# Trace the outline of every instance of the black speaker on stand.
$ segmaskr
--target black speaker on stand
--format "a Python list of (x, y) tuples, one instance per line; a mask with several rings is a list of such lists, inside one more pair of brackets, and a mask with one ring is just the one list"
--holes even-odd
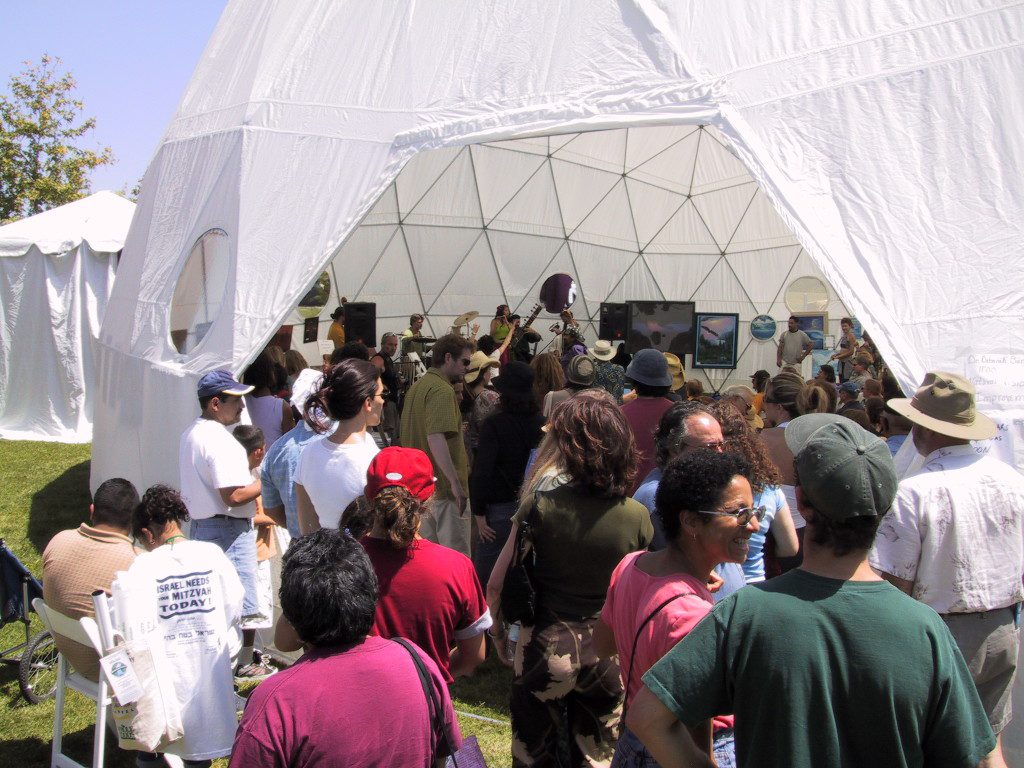
[(598, 339), (613, 341), (623, 341), (628, 338), (630, 319), (629, 304), (623, 303), (601, 303), (600, 307)]
[(349, 302), (345, 305), (345, 335), (346, 341), (360, 341), (368, 347), (376, 347), (377, 343), (376, 328), (376, 304), (372, 302)]

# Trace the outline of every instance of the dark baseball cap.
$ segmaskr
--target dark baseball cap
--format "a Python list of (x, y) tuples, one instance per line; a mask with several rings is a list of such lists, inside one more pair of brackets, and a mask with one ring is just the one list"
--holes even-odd
[(815, 413), (804, 415), (792, 420), (785, 429), (785, 440), (794, 456), (799, 485), (815, 510), (834, 520), (844, 520), (856, 517), (882, 516), (888, 511), (896, 494), (898, 479), (890, 451), (886, 443), (846, 417), (834, 414)]
[(228, 370), (221, 369), (206, 373), (200, 379), (197, 386), (197, 396), (201, 398), (222, 394), (241, 396), (253, 391), (255, 387), (245, 385), (237, 381)]

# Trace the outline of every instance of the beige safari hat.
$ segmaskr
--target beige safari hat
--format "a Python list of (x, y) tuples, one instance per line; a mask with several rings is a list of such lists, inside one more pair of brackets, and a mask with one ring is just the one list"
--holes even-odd
[(997, 428), (992, 419), (976, 410), (974, 386), (964, 377), (949, 372), (928, 372), (913, 398), (893, 398), (886, 403), (893, 410), (916, 424), (943, 435), (966, 440), (984, 440), (996, 436)]

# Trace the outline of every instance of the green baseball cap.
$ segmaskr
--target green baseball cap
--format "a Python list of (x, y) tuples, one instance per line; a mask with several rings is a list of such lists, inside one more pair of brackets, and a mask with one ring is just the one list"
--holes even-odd
[(815, 413), (794, 418), (785, 428), (785, 440), (794, 456), (799, 485), (815, 510), (834, 520), (844, 520), (856, 517), (882, 516), (888, 511), (896, 494), (898, 479), (889, 448), (885, 442), (846, 417), (834, 414)]

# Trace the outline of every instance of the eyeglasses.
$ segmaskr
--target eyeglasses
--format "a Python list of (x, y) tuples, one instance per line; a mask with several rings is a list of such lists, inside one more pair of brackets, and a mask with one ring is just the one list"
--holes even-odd
[(739, 525), (744, 526), (748, 524), (752, 518), (756, 518), (759, 523), (764, 519), (766, 512), (766, 508), (764, 505), (754, 508), (740, 508), (731, 512), (697, 510), (701, 514), (724, 517), (734, 517)]
[(466, 366), (469, 366), (471, 362), (471, 358), (461, 358), (461, 363)]
[(692, 442), (685, 439), (680, 440), (680, 445), (684, 445), (693, 448), (704, 448), (718, 452), (724, 452), (726, 444), (724, 441)]
[(387, 387), (383, 387), (379, 393), (375, 393), (372, 397), (379, 397), (383, 399), (387, 397), (390, 393), (390, 391)]

